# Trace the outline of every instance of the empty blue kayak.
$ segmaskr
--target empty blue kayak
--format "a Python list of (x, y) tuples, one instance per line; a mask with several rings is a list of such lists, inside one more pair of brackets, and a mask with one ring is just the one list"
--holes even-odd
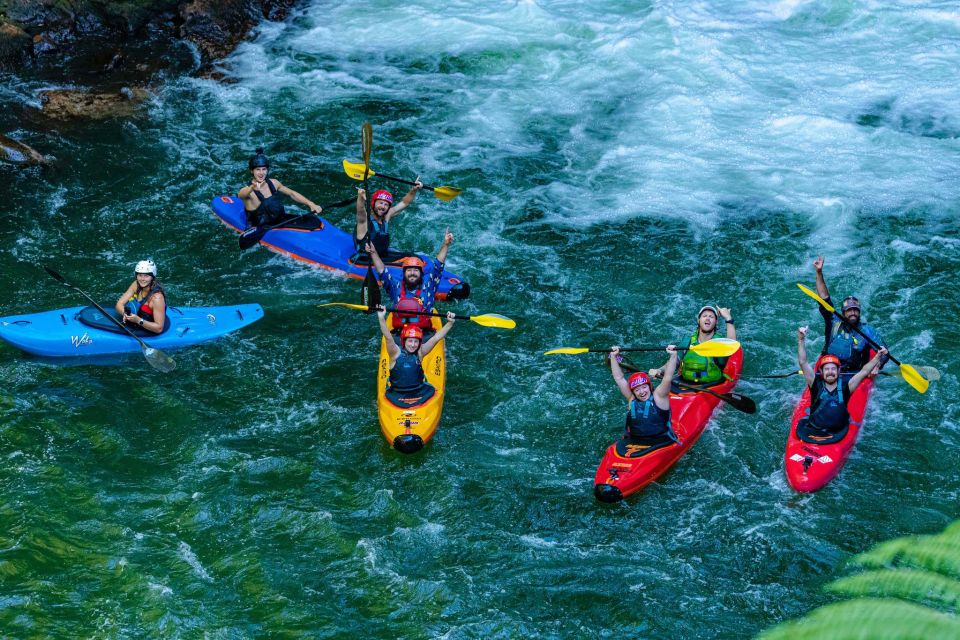
[[(114, 324), (94, 307), (78, 307), (23, 315), (0, 317), (0, 339), (28, 353), (52, 358), (97, 356), (140, 352), (140, 343)], [(150, 347), (162, 350), (173, 350), (214, 340), (255, 322), (263, 317), (263, 311), (259, 304), (245, 304), (233, 306), (207, 307), (168, 307), (166, 311), (166, 328), (160, 335), (138, 328), (133, 330)]]
[[(291, 227), (280, 227), (267, 231), (259, 243), (271, 250), (291, 258), (341, 272), (352, 278), (363, 279), (367, 272), (369, 258), (366, 254), (357, 252), (352, 235), (338, 228), (326, 219), (320, 217), (321, 226), (311, 229)], [(214, 213), (224, 224), (238, 232), (242, 232), (247, 228), (246, 215), (243, 204), (238, 198), (226, 195), (214, 197), (211, 207)], [(437, 299), (467, 299), (470, 289), (469, 285), (456, 275), (444, 270), (437, 293)], [(417, 255), (426, 260), (426, 255), (391, 250), (384, 260), (398, 282), (402, 279), (399, 266), (389, 264), (406, 256)]]

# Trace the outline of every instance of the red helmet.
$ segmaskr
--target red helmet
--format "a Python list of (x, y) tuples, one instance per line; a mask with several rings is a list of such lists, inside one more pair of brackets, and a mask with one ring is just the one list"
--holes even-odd
[(644, 384), (652, 387), (650, 380), (647, 374), (643, 372), (636, 372), (629, 377), (628, 381), (628, 385), (631, 390)]
[(401, 339), (404, 340), (408, 338), (415, 338), (422, 341), (423, 335), (423, 331), (420, 327), (415, 325), (410, 324), (403, 327), (401, 334)]
[(395, 201), (391, 193), (388, 191), (382, 189), (375, 191), (372, 195), (372, 201), (374, 204), (377, 200), (381, 199), (391, 204)]
[(415, 256), (410, 256), (403, 258), (400, 262), (402, 269), (413, 268), (417, 268), (423, 271), (425, 266), (425, 262), (419, 258)]
[(817, 364), (817, 370), (820, 371), (825, 364), (834, 364), (839, 369), (841, 366), (841, 362), (839, 358), (835, 355), (831, 354), (826, 354), (821, 356)]
[(396, 311), (401, 319), (409, 320), (416, 317), (416, 312), (422, 311), (422, 307), (418, 300), (413, 298), (403, 298), (396, 303)]

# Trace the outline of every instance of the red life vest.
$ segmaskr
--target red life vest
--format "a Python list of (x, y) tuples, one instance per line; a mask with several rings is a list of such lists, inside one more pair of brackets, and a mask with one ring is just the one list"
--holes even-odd
[[(424, 315), (409, 315), (395, 312), (392, 316), (392, 329), (397, 330), (402, 329), (403, 326), (408, 325), (418, 326), (425, 331), (432, 331), (432, 317)], [(400, 301), (409, 300), (416, 302), (418, 310), (425, 311), (421, 297), (421, 289), (419, 288), (411, 295), (407, 295), (406, 285), (401, 284), (400, 289), (400, 296), (396, 306), (400, 307)]]

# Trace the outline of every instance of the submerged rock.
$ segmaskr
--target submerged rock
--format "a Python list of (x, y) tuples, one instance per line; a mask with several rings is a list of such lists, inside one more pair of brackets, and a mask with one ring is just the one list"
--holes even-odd
[(10, 163), (20, 165), (41, 165), (49, 163), (50, 159), (26, 144), (0, 134), (0, 162)]
[(47, 117), (58, 120), (86, 119), (99, 120), (117, 117), (129, 117), (135, 114), (140, 104), (151, 95), (144, 88), (132, 87), (113, 93), (96, 93), (79, 90), (49, 90), (41, 93), (42, 111)]

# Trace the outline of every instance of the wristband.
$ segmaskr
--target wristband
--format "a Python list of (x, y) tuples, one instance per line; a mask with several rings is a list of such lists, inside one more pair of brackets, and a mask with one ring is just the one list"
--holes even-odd
[(724, 321), (728, 324), (732, 324), (731, 325), (735, 324), (734, 320), (732, 317), (731, 319)]
[(141, 317), (138, 324), (142, 327), (144, 325), (144, 321)]

